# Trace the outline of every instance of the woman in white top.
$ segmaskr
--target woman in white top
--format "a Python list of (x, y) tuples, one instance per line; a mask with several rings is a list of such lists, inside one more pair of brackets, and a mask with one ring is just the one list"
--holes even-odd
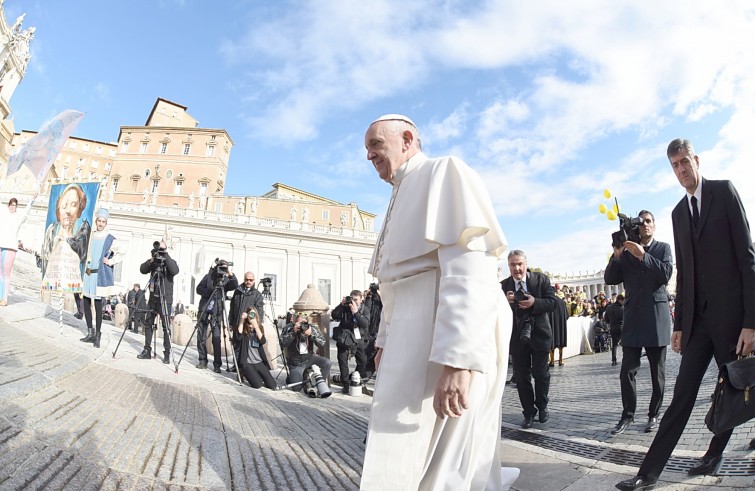
[(32, 206), (35, 195), (30, 201), (23, 213), (17, 214), (18, 200), (14, 197), (9, 200), (7, 208), (0, 206), (0, 230), (2, 230), (2, 234), (0, 234), (0, 306), (6, 306), (10, 287), (11, 271), (19, 245), (18, 236), (19, 229), (26, 219)]

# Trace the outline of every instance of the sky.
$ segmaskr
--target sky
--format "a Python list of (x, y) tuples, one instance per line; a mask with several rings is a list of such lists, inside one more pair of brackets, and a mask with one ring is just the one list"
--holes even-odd
[(603, 270), (610, 250), (610, 236), (619, 226), (598, 212), (607, 188), (618, 199), (622, 212), (634, 216), (644, 208), (656, 215), (657, 239), (673, 244), (670, 212), (684, 195), (665, 155), (667, 144), (677, 136), (691, 139), (700, 158), (700, 171), (706, 179), (731, 179), (752, 218), (755, 211), (755, 7), (750, 1), (671, 0), (660, 2), (630, 0), (516, 1), (375, 1), (135, 0), (127, 2), (5, 0), (7, 23), (26, 11), (23, 27), (36, 26), (27, 73), (10, 101), (16, 131), (37, 129), (65, 108), (86, 113), (74, 136), (108, 142), (116, 141), (120, 125), (143, 125), (158, 96), (185, 106), (203, 128), (225, 128), (235, 143), (230, 158), (226, 195), (260, 195), (279, 182), (377, 214), (379, 227), (390, 197), (390, 186), (379, 179), (364, 151), (364, 132), (372, 120), (385, 113), (403, 113), (419, 126), (425, 153), (432, 156), (457, 155), (483, 176), (510, 247), (526, 251), (529, 265), (560, 275)]

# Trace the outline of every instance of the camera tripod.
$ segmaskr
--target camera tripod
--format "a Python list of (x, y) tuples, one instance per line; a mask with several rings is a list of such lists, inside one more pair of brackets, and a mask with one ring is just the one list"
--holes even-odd
[[(201, 324), (206, 324), (209, 328), (209, 336), (212, 335), (213, 326), (218, 323), (223, 334), (224, 344), (226, 351), (225, 355), (227, 368), (229, 367), (228, 354), (228, 348), (226, 330), (231, 329), (228, 325), (225, 303), (226, 298), (224, 289), (226, 282), (223, 278), (214, 278), (214, 287), (210, 298), (198, 318), (191, 335), (175, 367), (176, 374), (178, 371), (178, 367), (181, 363), (190, 344)], [(233, 345), (231, 350), (234, 361), (234, 365), (237, 366), (236, 354)], [(237, 370), (237, 379), (240, 385), (242, 384), (240, 372), (241, 371)], [(200, 339), (198, 335), (198, 343), (206, 343), (207, 337)]]

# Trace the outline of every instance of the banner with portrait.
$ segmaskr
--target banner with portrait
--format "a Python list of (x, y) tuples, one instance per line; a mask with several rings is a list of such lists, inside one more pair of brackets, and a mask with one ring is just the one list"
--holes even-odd
[(100, 182), (57, 184), (51, 187), (44, 239), (40, 253), (42, 261), (42, 290), (77, 293), (82, 291), (83, 284), (82, 280), (92, 227), (93, 218)]

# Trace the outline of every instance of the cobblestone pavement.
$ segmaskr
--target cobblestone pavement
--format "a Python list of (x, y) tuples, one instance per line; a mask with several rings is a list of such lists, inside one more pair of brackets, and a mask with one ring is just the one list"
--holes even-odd
[[(178, 372), (157, 360), (136, 360), (144, 337), (127, 331), (115, 357), (112, 353), (122, 331), (105, 322), (101, 349), (77, 341), (84, 333), (84, 323), (64, 312), (62, 329), (58, 322), (58, 313), (37, 300), (33, 290), (38, 279), (30, 260), (21, 255), (14, 272), (16, 288), (7, 307), (0, 309), (0, 489), (357, 489), (371, 398), (342, 396), (337, 389), (329, 399), (314, 399), (289, 391), (275, 392), (239, 386), (231, 374), (195, 369), (197, 350), (190, 348)], [(522, 431), (517, 391), (509, 386), (503, 396), (502, 463), (523, 470), (513, 489), (611, 489), (617, 481), (633, 475), (654, 434), (643, 433), (644, 417), (620, 436), (609, 435), (621, 412), (617, 367), (611, 367), (609, 353), (569, 358), (565, 366), (552, 369), (550, 422)], [(666, 473), (662, 489), (755, 488), (752, 474), (687, 478), (684, 466), (703, 453), (710, 435), (703, 422), (715, 374), (711, 368), (701, 388), (697, 407)], [(753, 422), (736, 429), (723, 462), (737, 463), (755, 473), (754, 455), (745, 448), (755, 433)], [(646, 365), (638, 372), (639, 414), (647, 407), (651, 391)], [(680, 357), (668, 354), (666, 404), (670, 399)], [(286, 376), (275, 371), (281, 381)]]

